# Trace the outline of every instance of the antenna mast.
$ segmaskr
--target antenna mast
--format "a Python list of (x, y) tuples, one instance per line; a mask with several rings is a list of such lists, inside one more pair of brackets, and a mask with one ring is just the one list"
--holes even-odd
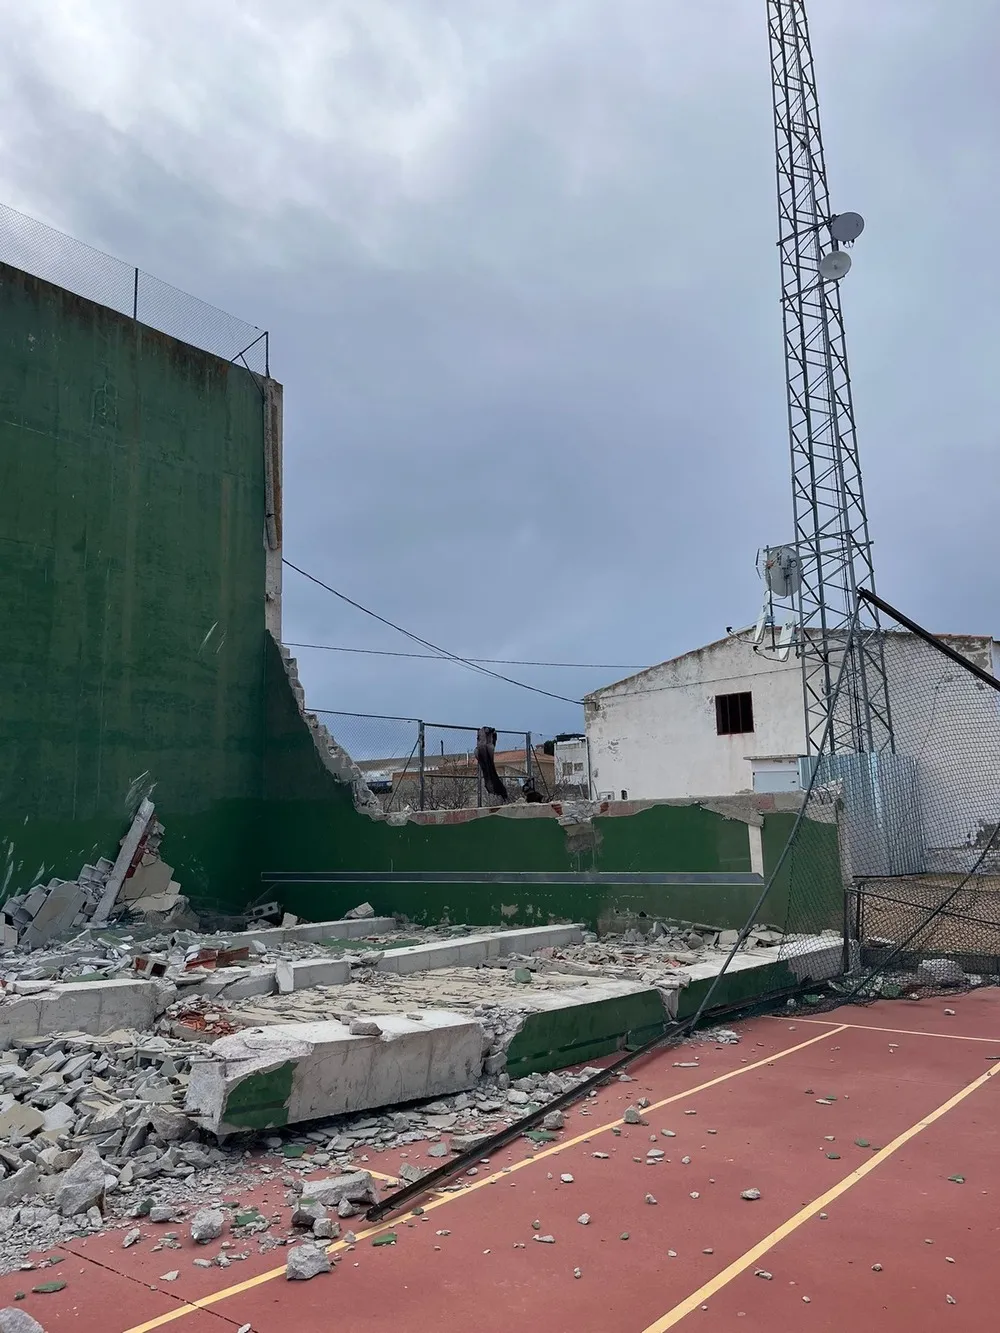
[[(812, 54), (804, 0), (767, 0), (775, 128), (780, 261), (795, 534), (794, 547), (801, 576), (791, 580), (796, 647), (802, 663), (807, 753), (818, 755), (832, 714), (827, 748), (839, 752), (880, 752), (894, 747), (883, 647), (876, 617), (862, 606), (865, 619), (861, 622), (857, 594), (859, 585), (874, 591), (873, 559), (859, 461), (839, 283), (850, 267), (850, 256), (840, 245), (850, 245), (865, 226), (858, 213), (834, 215), (830, 208)], [(833, 696), (846, 652), (840, 698)]]

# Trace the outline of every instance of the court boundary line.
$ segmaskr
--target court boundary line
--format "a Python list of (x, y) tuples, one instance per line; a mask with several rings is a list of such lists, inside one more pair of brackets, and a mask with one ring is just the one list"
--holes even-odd
[[(563, 1142), (552, 1145), (457, 1190), (441, 1193), (420, 1207), (423, 1215), (471, 1194), (527, 1167), (579, 1145), (624, 1124), (624, 1118), (620, 1116)], [(282, 1265), (192, 1301), (126, 1329), (122, 1333), (149, 1333), (187, 1316), (213, 1307), (223, 1301), (285, 1276), (286, 1266)], [(847, 1025), (827, 1029), (818, 1035), (739, 1067), (663, 1099), (642, 1109), (643, 1116), (678, 1102), (815, 1045), (845, 1030)], [(356, 1233), (356, 1243), (371, 1238), (415, 1217), (412, 1208), (390, 1222), (383, 1222)], [(341, 1238), (327, 1246), (327, 1254), (333, 1254), (347, 1249), (347, 1242)]]
[[(849, 1030), (881, 1032), (896, 1035), (936, 1038), (990, 1044), (994, 1045), (1000, 1052), (1000, 1037), (981, 1037), (952, 1033), (938, 1033), (861, 1024), (839, 1023), (840, 1028)], [(802, 1018), (796, 1018), (795, 1022), (824, 1026), (830, 1023), (837, 1023), (837, 1020), (829, 1020)], [(787, 1016), (771, 1016), (775, 1021), (787, 1022)]]
[(983, 1073), (894, 1139), (866, 1162), (795, 1213), (717, 1274), (655, 1321), (644, 1328), (641, 1333), (666, 1333), (762, 1258), (778, 1244), (799, 1229), (803, 1224), (870, 1174), (903, 1146), (946, 1115), (964, 1100), (1000, 1074), (1000, 1064)]

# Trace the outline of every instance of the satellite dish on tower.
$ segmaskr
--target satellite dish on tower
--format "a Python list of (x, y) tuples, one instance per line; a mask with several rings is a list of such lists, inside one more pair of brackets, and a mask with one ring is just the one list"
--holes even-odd
[(865, 225), (863, 217), (858, 212), (846, 212), (832, 217), (830, 224), (830, 231), (834, 240), (840, 243), (852, 243), (862, 232)]
[(771, 595), (779, 600), (785, 600), (794, 596), (801, 589), (802, 579), (802, 565), (799, 557), (793, 546), (771, 548), (765, 553), (764, 564), (764, 578)]
[(832, 250), (822, 257), (819, 264), (819, 275), (825, 281), (839, 281), (849, 272), (852, 262), (850, 256), (843, 250)]

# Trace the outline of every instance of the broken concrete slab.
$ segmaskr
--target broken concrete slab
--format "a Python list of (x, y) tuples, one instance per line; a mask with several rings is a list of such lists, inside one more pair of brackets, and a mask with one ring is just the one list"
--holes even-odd
[(318, 943), (328, 940), (347, 940), (388, 933), (396, 929), (396, 920), (391, 917), (376, 917), (365, 919), (339, 919), (325, 922), (301, 924), (292, 926), (264, 927), (222, 936), (229, 945), (249, 945), (258, 941), (266, 947), (295, 942)]
[(299, 990), (319, 986), (342, 985), (350, 979), (351, 965), (345, 960), (320, 958), (289, 962), (282, 961), (277, 963), (275, 973), (279, 993), (286, 994)]
[(28, 996), (18, 996), (0, 1001), (0, 1043), (41, 1036), (60, 1031), (85, 1031), (92, 1035), (101, 1035), (123, 1028), (142, 1030), (151, 1028), (157, 1016), (175, 996), (174, 988), (161, 982), (142, 979), (115, 979), (104, 981), (52, 984), (45, 992)]
[(477, 966), (489, 960), (517, 954), (528, 954), (545, 947), (560, 947), (582, 943), (583, 927), (579, 925), (555, 925), (550, 926), (502, 931), (486, 934), (461, 936), (455, 939), (388, 950), (377, 966), (379, 971), (399, 974), (457, 966)]
[(185, 1109), (200, 1126), (221, 1138), (240, 1131), (269, 1128), (467, 1090), (475, 1084), (482, 1070), (484, 1032), (478, 1021), (459, 1014), (430, 1010), (413, 1019), (400, 1015), (379, 1017), (380, 1037), (352, 1035), (347, 1025), (337, 1021), (287, 1024), (241, 1031), (213, 1042), (204, 1059), (193, 1062)]

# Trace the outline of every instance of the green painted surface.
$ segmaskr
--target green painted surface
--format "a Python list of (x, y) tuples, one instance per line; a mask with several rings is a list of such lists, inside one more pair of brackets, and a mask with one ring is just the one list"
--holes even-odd
[(542, 1073), (589, 1061), (625, 1048), (627, 1044), (642, 1044), (663, 1031), (667, 1022), (659, 992), (651, 989), (631, 995), (601, 999), (589, 1004), (542, 1011), (529, 1016), (507, 1050), (507, 1071), (512, 1078), (522, 1077), (529, 1073)]
[[(627, 817), (598, 817), (588, 832), (568, 834), (556, 819), (487, 817), (462, 823), (392, 826), (356, 813), (349, 791), (320, 764), (309, 733), (296, 708), (276, 645), (268, 644), (266, 789), (268, 813), (263, 852), (265, 869), (369, 871), (625, 871), (750, 872), (747, 825), (696, 806), (656, 806)], [(677, 916), (723, 926), (742, 925), (760, 890), (747, 885), (659, 886), (454, 884), (456, 883), (283, 885), (279, 895), (288, 909), (309, 920), (333, 919), (363, 900), (370, 901), (378, 914), (400, 914), (420, 925), (447, 920), (475, 925), (528, 925), (580, 919), (598, 929), (641, 914)]]
[(241, 1129), (262, 1129), (286, 1125), (289, 1119), (288, 1104), (291, 1095), (296, 1062), (287, 1061), (274, 1069), (245, 1077), (231, 1089), (226, 1099), (221, 1119), (224, 1124)]
[(576, 884), (433, 883), (406, 884), (388, 881), (379, 883), (283, 886), (279, 895), (289, 910), (306, 919), (320, 919), (327, 914), (333, 920), (362, 901), (370, 901), (377, 915), (400, 915), (419, 925), (432, 925), (446, 921), (456, 924), (513, 927), (578, 921), (595, 930), (621, 929), (635, 922), (635, 917), (678, 917), (724, 928), (743, 924), (761, 889), (748, 885), (642, 886), (580, 883)]
[(0, 607), (5, 629), (0, 665), (0, 890), (8, 893), (55, 874), (73, 878), (85, 861), (114, 854), (139, 799), (150, 787), (168, 836), (164, 851), (186, 891), (202, 901), (242, 907), (256, 889), (263, 750), (264, 557), (262, 395), (248, 372), (0, 264)]
[[(794, 933), (818, 933), (827, 928), (841, 929), (843, 918), (843, 892), (836, 825), (804, 817), (797, 827), (795, 814), (782, 813), (767, 815), (761, 835), (767, 872), (780, 865), (760, 915), (760, 919)], [(795, 837), (783, 861), (781, 857), (789, 838)]]

